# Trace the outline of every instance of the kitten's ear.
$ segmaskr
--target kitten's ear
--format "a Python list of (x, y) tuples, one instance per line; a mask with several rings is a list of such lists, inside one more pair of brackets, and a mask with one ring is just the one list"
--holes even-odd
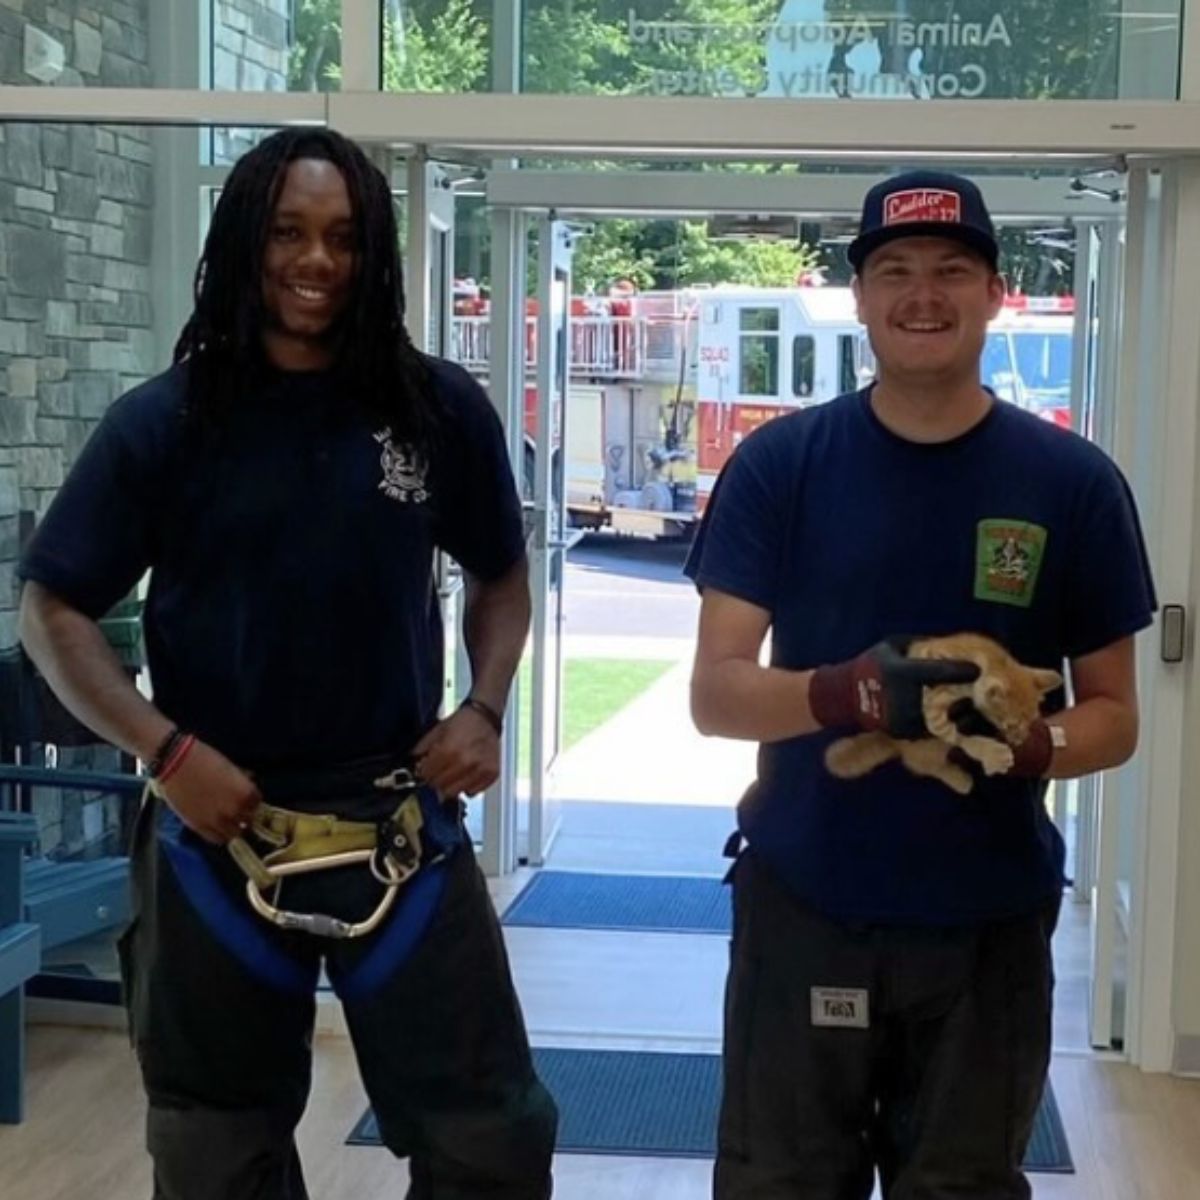
[(1061, 687), (1064, 681), (1060, 673), (1052, 670), (1037, 668), (1032, 673), (1035, 684), (1042, 695), (1047, 694)]

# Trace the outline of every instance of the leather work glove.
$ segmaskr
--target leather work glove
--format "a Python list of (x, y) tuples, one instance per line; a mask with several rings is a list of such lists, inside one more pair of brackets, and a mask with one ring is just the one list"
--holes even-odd
[(852, 660), (816, 668), (810, 680), (809, 705), (815, 719), (824, 727), (856, 727), (868, 731), (880, 730), (895, 738), (912, 739), (928, 736), (922, 709), (923, 687), (972, 682), (980, 675), (977, 664), (959, 660), (911, 659), (906, 656), (914, 636), (895, 636), (886, 638)]
[[(1019, 745), (1011, 745), (1014, 763), (1004, 775), (1008, 777), (1039, 779), (1044, 778), (1050, 766), (1053, 754), (1053, 740), (1049, 725), (1040, 717), (1031, 723), (1025, 740)], [(961, 734), (988, 737), (1001, 741), (1006, 740), (993, 724), (979, 712), (970, 699), (964, 698), (950, 707), (948, 714)], [(973, 770), (978, 766), (972, 758), (955, 752), (955, 761)]]

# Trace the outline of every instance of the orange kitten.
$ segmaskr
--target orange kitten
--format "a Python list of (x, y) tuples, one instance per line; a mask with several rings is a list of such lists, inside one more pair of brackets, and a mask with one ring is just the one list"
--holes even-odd
[[(977, 664), (981, 675), (974, 682), (924, 688), (923, 711), (931, 736), (915, 740), (897, 740), (882, 732), (864, 733), (833, 742), (826, 751), (825, 762), (831, 773), (840, 778), (858, 778), (896, 757), (914, 774), (936, 778), (964, 796), (973, 789), (972, 775), (948, 757), (954, 747), (980, 763), (986, 775), (1002, 774), (1013, 765), (1012, 746), (1021, 744), (1031, 724), (1039, 715), (1041, 697), (1063, 685), (1062, 675), (1055, 671), (1023, 666), (994, 640), (971, 632), (914, 641), (907, 652), (910, 658), (957, 659)], [(948, 711), (963, 698), (968, 699), (1005, 739), (960, 733)]]

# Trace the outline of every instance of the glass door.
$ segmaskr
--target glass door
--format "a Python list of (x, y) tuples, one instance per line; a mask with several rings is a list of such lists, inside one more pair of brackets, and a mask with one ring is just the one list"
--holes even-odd
[(552, 795), (551, 774), (562, 744), (563, 656), (563, 588), (568, 545), (566, 508), (565, 456), (569, 370), (572, 232), (566, 224), (547, 215), (536, 224), (538, 276), (535, 333), (536, 375), (532, 461), (533, 498), (530, 565), (533, 620), (529, 777), (530, 781), (528, 837), (526, 857), (531, 866), (542, 864), (557, 831), (561, 812)]

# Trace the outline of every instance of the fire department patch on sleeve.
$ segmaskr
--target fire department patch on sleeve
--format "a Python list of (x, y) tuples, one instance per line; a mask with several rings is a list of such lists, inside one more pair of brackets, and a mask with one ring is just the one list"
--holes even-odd
[(1044, 527), (1020, 520), (988, 519), (979, 522), (977, 533), (974, 595), (976, 599), (1028, 608), (1032, 602), (1045, 551), (1048, 533)]

